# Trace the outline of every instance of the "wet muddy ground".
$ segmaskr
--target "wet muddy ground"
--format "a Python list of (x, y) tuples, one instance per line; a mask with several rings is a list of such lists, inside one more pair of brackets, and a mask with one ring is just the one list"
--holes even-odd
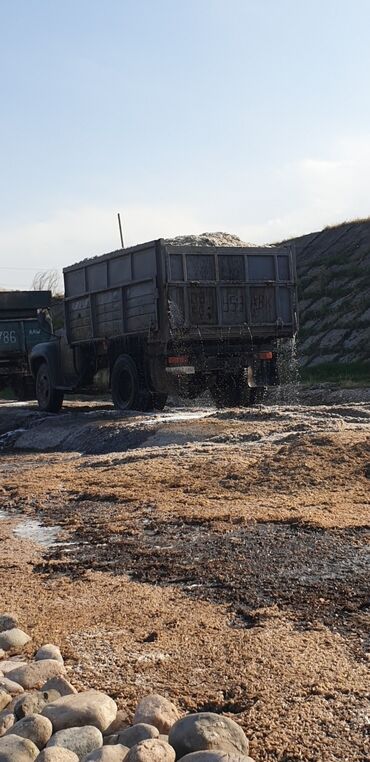
[(40, 416), (33, 405), (0, 405), (0, 580), (4, 608), (15, 609), (38, 640), (58, 640), (84, 685), (103, 687), (131, 710), (137, 698), (150, 690), (165, 692), (185, 709), (209, 709), (228, 712), (246, 729), (256, 761), (369, 760), (370, 698), (370, 520), (370, 403), (359, 394), (328, 405), (275, 404), (258, 409), (216, 410), (212, 407), (170, 408), (159, 414), (120, 415), (106, 402), (70, 401), (59, 416)]

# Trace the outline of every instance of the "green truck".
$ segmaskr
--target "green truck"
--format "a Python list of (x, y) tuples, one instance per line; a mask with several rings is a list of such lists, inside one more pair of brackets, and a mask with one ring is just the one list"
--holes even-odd
[(19, 399), (31, 399), (35, 397), (35, 387), (29, 365), (29, 354), (33, 347), (41, 342), (48, 342), (53, 335), (53, 329), (49, 311), (51, 303), (51, 291), (0, 291), (0, 392), (10, 387)]

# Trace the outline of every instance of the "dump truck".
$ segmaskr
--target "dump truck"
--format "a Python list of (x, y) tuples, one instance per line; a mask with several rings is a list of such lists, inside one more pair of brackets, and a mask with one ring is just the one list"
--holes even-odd
[(64, 269), (65, 334), (56, 340), (32, 347), (30, 366), (35, 380), (38, 403), (41, 410), (54, 412), (60, 410), (66, 393), (110, 390), (115, 407), (122, 410), (163, 409), (169, 393), (192, 399), (209, 390), (217, 406), (235, 406), (259, 401), (266, 386), (278, 384), (278, 341), (292, 337), (297, 330), (296, 285), (294, 254), (291, 247), (193, 246), (160, 239), (84, 260)]
[(35, 397), (35, 386), (28, 360), (29, 354), (33, 346), (40, 343), (49, 341), (52, 335), (52, 323), (49, 312), (51, 301), (51, 291), (0, 291), (0, 390), (10, 386), (19, 399), (31, 399)]

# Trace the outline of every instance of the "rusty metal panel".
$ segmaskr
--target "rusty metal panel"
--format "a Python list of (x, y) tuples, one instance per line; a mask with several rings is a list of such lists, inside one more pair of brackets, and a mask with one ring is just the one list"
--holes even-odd
[(74, 342), (87, 340), (92, 337), (92, 330), (90, 306), (90, 302), (89, 295), (78, 299), (73, 299), (68, 302), (68, 322), (71, 341)]
[(262, 325), (274, 323), (276, 320), (275, 289), (273, 286), (254, 286), (250, 288), (251, 324), (260, 324)]
[(218, 321), (217, 310), (217, 306), (216, 287), (190, 286), (188, 291), (189, 295), (189, 303), (190, 321), (192, 325), (217, 325)]
[(102, 338), (112, 336), (116, 336), (123, 333), (122, 316), (122, 292), (120, 288), (108, 291), (99, 293), (95, 295), (94, 313), (95, 331), (95, 335)]
[(221, 301), (221, 318), (220, 323), (223, 325), (238, 325), (247, 322), (246, 303), (246, 290), (241, 286), (220, 286)]

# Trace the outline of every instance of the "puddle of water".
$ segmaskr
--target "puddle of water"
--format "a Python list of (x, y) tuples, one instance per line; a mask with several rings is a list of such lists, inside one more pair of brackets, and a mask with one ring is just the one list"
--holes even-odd
[(54, 545), (61, 529), (61, 527), (57, 525), (51, 527), (42, 525), (40, 522), (34, 519), (24, 519), (19, 522), (13, 530), (13, 534), (20, 539), (30, 540), (44, 547), (50, 547)]
[(149, 418), (145, 417), (144, 422), (149, 425), (154, 424), (165, 422), (178, 422), (190, 420), (202, 419), (209, 417), (213, 415), (216, 409), (208, 410), (206, 411), (202, 410), (196, 411), (180, 411), (164, 413), (160, 413), (156, 415), (148, 417)]

